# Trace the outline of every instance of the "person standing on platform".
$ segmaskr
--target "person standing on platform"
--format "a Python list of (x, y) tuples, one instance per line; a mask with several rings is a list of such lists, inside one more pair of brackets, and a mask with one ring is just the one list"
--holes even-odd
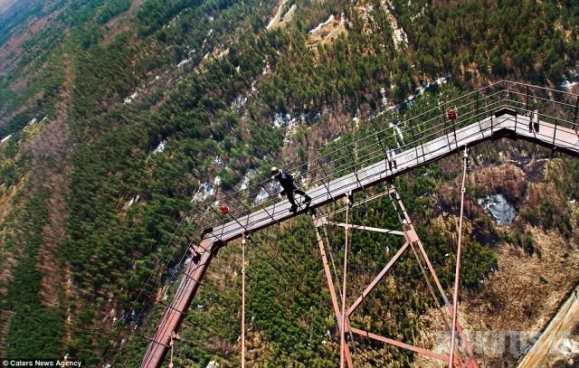
[(285, 172), (274, 166), (271, 170), (272, 177), (278, 181), (283, 189), (281, 195), (286, 195), (291, 205), (290, 212), (295, 213), (297, 210), (297, 206), (294, 197), (294, 193), (299, 194), (304, 197), (304, 202), (307, 206), (311, 202), (311, 198), (302, 190), (296, 187), (294, 183), (293, 176), (290, 174)]

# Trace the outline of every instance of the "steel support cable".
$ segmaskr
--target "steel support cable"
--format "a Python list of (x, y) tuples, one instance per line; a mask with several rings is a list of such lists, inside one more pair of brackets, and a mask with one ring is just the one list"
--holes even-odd
[[(430, 292), (440, 312), (444, 322), (448, 330), (450, 327), (442, 311), (441, 306), (436, 295), (433, 290), (431, 283), (426, 274), (422, 264), (416, 251), (413, 243), (409, 243), (415, 255), (420, 268), (425, 278)], [(402, 218), (400, 214), (399, 209), (391, 195), (389, 195), (390, 199), (400, 223), (403, 224), (405, 223)], [(393, 192), (398, 198), (398, 194), (394, 186), (391, 186)]]
[[(415, 255), (422, 273), (426, 281), (428, 290), (433, 298), (438, 309), (440, 313), (440, 315), (447, 330), (450, 330), (450, 325), (446, 317), (442, 307), (435, 293), (430, 280), (427, 275), (421, 260), (419, 259), (419, 255), (415, 248), (414, 244), (410, 242), (410, 246)], [(460, 359), (460, 355), (458, 358)]]
[(451, 338), (449, 360), (449, 368), (453, 368), (453, 363), (455, 344), (455, 334), (457, 327), (458, 298), (458, 294), (460, 281), (460, 265), (462, 241), (462, 231), (463, 219), (464, 205), (465, 187), (467, 172), (468, 149), (465, 145), (463, 160), (463, 175), (461, 189), (461, 199), (459, 223), (457, 253), (456, 260), (455, 281), (453, 297), (453, 306), (452, 321)]
[(418, 263), (420, 270), (426, 281), (428, 290), (433, 298), (437, 307), (441, 313), (441, 318), (442, 316), (443, 321), (447, 328), (447, 330), (450, 330), (450, 326), (446, 318), (442, 312), (442, 305), (441, 305), (429, 279), (423, 264), (419, 257), (419, 253), (417, 252), (413, 243), (410, 244), (412, 250), (414, 253)]
[[(340, 368), (344, 368), (345, 354), (346, 344), (345, 337), (346, 313), (347, 285), (347, 275), (348, 253), (348, 229), (346, 226), (345, 231), (344, 254), (343, 280), (342, 303), (341, 340)], [(346, 211), (346, 224), (348, 224), (349, 220), (349, 202)]]
[(245, 284), (245, 250), (246, 238), (245, 235), (242, 239), (242, 298), (242, 308), (241, 327), (241, 331), (242, 335), (241, 340), (242, 340), (241, 353), (241, 368), (245, 368), (245, 299), (246, 295)]
[[(339, 279), (337, 272), (337, 270), (334, 259), (330, 244), (326, 226), (323, 227), (324, 232), (324, 236), (327, 244), (328, 251), (332, 265), (332, 268), (334, 275), (335, 280), (338, 281)], [(339, 295), (342, 296), (342, 289), (339, 282), (336, 282), (336, 283), (338, 290)], [(358, 354), (357, 353), (356, 348), (354, 343), (352, 346), (353, 347), (354, 355)], [(349, 332), (348, 330), (351, 341), (353, 341), (353, 334), (350, 330)], [(349, 318), (348, 320), (348, 328), (349, 326)]]

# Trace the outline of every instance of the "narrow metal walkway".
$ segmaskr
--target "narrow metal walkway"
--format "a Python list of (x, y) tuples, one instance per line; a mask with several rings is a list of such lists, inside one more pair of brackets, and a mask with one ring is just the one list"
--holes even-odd
[[(350, 192), (355, 192), (374, 185), (416, 168), (437, 160), (460, 150), (466, 146), (471, 147), (486, 140), (507, 136), (514, 139), (519, 138), (533, 140), (544, 145), (555, 147), (560, 150), (567, 150), (579, 155), (579, 135), (574, 130), (563, 127), (558, 127), (545, 122), (539, 122), (540, 128), (540, 133), (528, 130), (530, 118), (525, 116), (516, 116), (504, 115), (500, 117), (490, 117), (470, 126), (456, 131), (456, 140), (454, 132), (398, 154), (396, 157), (397, 169), (387, 170), (388, 161), (384, 160), (332, 181), (327, 184), (306, 191), (313, 199), (309, 208), (314, 209), (345, 196)], [(205, 238), (212, 242), (220, 241), (225, 242), (241, 237), (245, 233), (250, 233), (270, 226), (296, 216), (289, 212), (289, 202), (285, 201), (255, 212), (209, 230)]]
[[(434, 118), (427, 119), (420, 115), (414, 118), (417, 122), (423, 118), (429, 125), (421, 129), (421, 124), (410, 121), (408, 130), (414, 130), (410, 136), (412, 141), (404, 146), (402, 151), (396, 154), (394, 167), (389, 171), (389, 160), (383, 149), (374, 151), (383, 158), (370, 163), (336, 179), (326, 181), (322, 178), (315, 187), (308, 188), (307, 193), (312, 199), (309, 209), (314, 209), (392, 178), (461, 150), (466, 146), (471, 147), (488, 140), (501, 138), (524, 139), (563, 152), (579, 156), (579, 135), (576, 130), (579, 95), (566, 94), (556, 102), (552, 102), (553, 94), (561, 92), (542, 88), (504, 81), (480, 91), (464, 96), (459, 101), (449, 101), (448, 106), (460, 106), (462, 113), (457, 120), (446, 119), (445, 110), (436, 109)], [(240, 216), (230, 215), (229, 221), (206, 228), (200, 243), (192, 250), (200, 254), (199, 262), (188, 264), (172, 302), (166, 309), (155, 335), (151, 340), (140, 367), (159, 367), (172, 343), (172, 337), (178, 330), (199, 287), (213, 256), (230, 241), (297, 216), (304, 211), (294, 214), (289, 212), (289, 202), (285, 200)], [(555, 104), (555, 110), (575, 110), (555, 119), (562, 111), (539, 113), (534, 109), (538, 106), (544, 107), (545, 102), (550, 109)], [(324, 167), (328, 162), (310, 163), (308, 172), (325, 172)], [(353, 162), (350, 167), (363, 166)]]

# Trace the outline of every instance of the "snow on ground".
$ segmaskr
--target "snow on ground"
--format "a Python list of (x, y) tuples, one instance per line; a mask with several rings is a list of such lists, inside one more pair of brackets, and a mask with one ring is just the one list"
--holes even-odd
[(390, 10), (390, 8), (395, 9), (389, 0), (387, 3), (382, 2), (383, 8), (386, 13), (388, 19), (394, 31), (393, 35), (393, 39), (395, 47), (398, 52), (401, 44), (407, 47), (408, 43), (408, 38), (405, 32), (398, 24), (397, 20), (394, 16)]
[(564, 82), (560, 84), (560, 88), (561, 87), (565, 89), (569, 89), (574, 86), (578, 84), (579, 84), (579, 82), (575, 82), (565, 81)]
[(133, 94), (128, 97), (124, 99), (124, 104), (128, 104), (132, 103), (134, 99), (138, 96), (138, 92), (134, 92)]
[(307, 43), (310, 48), (316, 47), (320, 43), (327, 43), (332, 41), (340, 35), (341, 33), (346, 32), (346, 24), (345, 15), (341, 14), (338, 18), (332, 14), (326, 21), (320, 24), (308, 32), (309, 38)]
[(391, 128), (398, 134), (399, 140), (397, 140), (399, 148), (401, 143), (404, 144), (404, 139), (401, 128), (397, 125), (393, 124), (391, 121), (389, 124), (390, 129)]
[(248, 188), (251, 181), (257, 174), (257, 171), (253, 169), (250, 169), (245, 175), (242, 181), (240, 188), (240, 190), (244, 190)]
[(572, 71), (570, 76), (568, 80), (563, 81), (559, 86), (564, 89), (569, 89), (574, 86), (578, 84), (579, 84), (579, 73)]
[(291, 16), (295, 10), (296, 6), (295, 3), (286, 13), (282, 18), (282, 12), (286, 3), (287, 3), (287, 0), (282, 0), (282, 1), (278, 6), (278, 8), (274, 18), (271, 19), (266, 28), (266, 29), (270, 29), (280, 24), (281, 20), (281, 19), (290, 17), (291, 19)]
[(125, 210), (132, 206), (133, 204), (138, 203), (140, 199), (140, 195), (137, 195), (125, 203), (124, 207), (123, 205), (123, 210)]
[(280, 185), (277, 181), (271, 180), (265, 183), (262, 187), (259, 192), (256, 196), (253, 202), (254, 205), (258, 204), (268, 199), (276, 197), (281, 197), (277, 194), (280, 192)]
[(180, 61), (176, 66), (178, 68), (179, 68), (190, 62), (192, 60), (190, 57), (189, 59), (185, 59)]
[(238, 96), (232, 101), (231, 105), (231, 109), (237, 113), (239, 113), (242, 108), (247, 104), (248, 98), (249, 97), (243, 96)]
[(320, 31), (321, 29), (327, 25), (328, 25), (334, 21), (335, 19), (334, 15), (332, 13), (328, 19), (328, 20), (323, 23), (320, 24), (316, 27), (308, 32), (309, 34), (313, 34)]
[(161, 153), (165, 150), (167, 142), (166, 140), (163, 140), (154, 150), (153, 152), (154, 154)]
[(221, 183), (221, 179), (218, 177), (216, 177), (213, 183), (207, 182), (201, 185), (196, 193), (193, 198), (192, 201), (196, 201), (201, 202), (210, 197), (215, 195), (216, 193), (216, 189), (219, 185)]

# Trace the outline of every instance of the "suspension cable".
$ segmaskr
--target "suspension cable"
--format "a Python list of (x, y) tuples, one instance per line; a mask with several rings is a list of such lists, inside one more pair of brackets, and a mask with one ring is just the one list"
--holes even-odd
[(455, 281), (453, 297), (453, 308), (452, 319), (451, 340), (449, 362), (449, 368), (453, 367), (455, 343), (455, 334), (457, 326), (458, 297), (458, 293), (460, 280), (460, 264), (461, 254), (462, 236), (463, 214), (464, 206), (465, 186), (467, 171), (468, 150), (466, 146), (465, 146), (463, 158), (463, 174), (461, 190), (461, 198), (460, 211), (458, 235), (458, 241), (456, 262)]
[[(326, 245), (328, 249), (328, 252), (332, 267), (333, 276), (336, 281), (339, 279), (335, 262), (331, 248), (328, 234), (326, 225), (323, 228)], [(342, 293), (342, 288), (339, 282), (336, 282), (335, 284), (338, 290), (338, 293), (341, 297)], [(349, 336), (351, 341), (353, 341), (354, 337), (352, 332), (353, 331), (349, 330)], [(352, 349), (355, 356), (357, 355), (356, 347), (353, 343)], [(349, 319), (347, 320), (348, 327), (350, 326)]]
[[(346, 298), (347, 276), (348, 247), (348, 228), (346, 225), (345, 229), (344, 259), (343, 278), (342, 303), (341, 341), (340, 367), (343, 368), (344, 367), (345, 351), (345, 336), (346, 314)], [(348, 224), (349, 220), (349, 210), (351, 203), (348, 203), (346, 210), (346, 224)], [(350, 192), (347, 198), (350, 198), (351, 194)]]
[(242, 333), (241, 342), (241, 368), (245, 368), (245, 295), (245, 253), (246, 236), (244, 235), (242, 239), (242, 306), (241, 329), (241, 335)]

